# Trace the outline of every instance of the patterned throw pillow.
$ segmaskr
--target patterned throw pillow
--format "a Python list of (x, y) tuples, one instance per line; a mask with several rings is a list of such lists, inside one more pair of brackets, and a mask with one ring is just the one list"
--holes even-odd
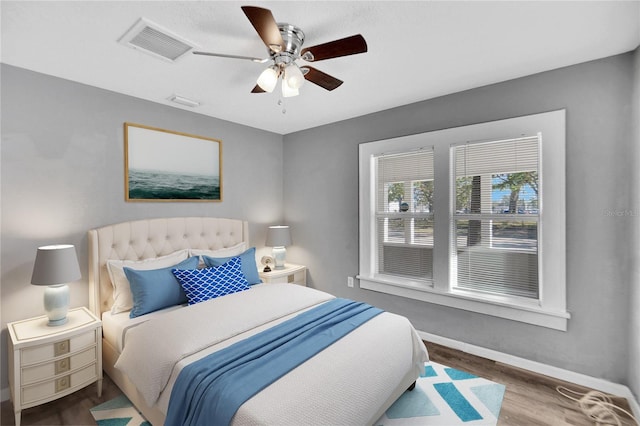
[(228, 262), (220, 266), (211, 268), (182, 270), (173, 268), (172, 272), (180, 283), (188, 298), (189, 305), (191, 305), (211, 299), (249, 289), (249, 285), (242, 271), (240, 257), (234, 257)]

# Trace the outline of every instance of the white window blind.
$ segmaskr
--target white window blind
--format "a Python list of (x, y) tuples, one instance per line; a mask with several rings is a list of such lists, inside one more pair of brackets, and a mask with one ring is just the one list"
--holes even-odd
[(375, 213), (376, 247), (375, 270), (376, 274), (399, 276), (418, 280), (431, 281), (433, 273), (433, 196), (434, 189), (433, 148), (424, 148), (416, 151), (379, 155), (375, 157), (376, 189)]
[(535, 299), (539, 299), (538, 260), (538, 232), (541, 191), (539, 183), (539, 135), (497, 141), (468, 143), (452, 146), (451, 193), (455, 204), (451, 232), (451, 275), (452, 289)]

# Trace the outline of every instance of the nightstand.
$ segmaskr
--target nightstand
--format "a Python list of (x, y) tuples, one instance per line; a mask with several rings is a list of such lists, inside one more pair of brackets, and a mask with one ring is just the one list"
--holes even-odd
[(8, 343), (9, 383), (14, 409), (16, 426), (20, 425), (21, 411), (65, 396), (97, 381), (97, 393), (100, 398), (102, 391), (102, 350), (101, 321), (87, 309), (83, 307), (69, 310), (66, 324), (58, 326), (47, 326), (48, 318), (44, 316), (8, 323), (9, 338)]
[(306, 266), (292, 264), (286, 263), (284, 269), (274, 269), (270, 272), (264, 272), (260, 271), (259, 274), (260, 278), (266, 283), (291, 283), (306, 286)]

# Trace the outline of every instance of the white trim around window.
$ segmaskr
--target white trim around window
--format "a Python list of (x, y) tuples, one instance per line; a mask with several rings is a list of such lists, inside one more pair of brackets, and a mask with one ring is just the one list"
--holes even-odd
[[(566, 311), (566, 269), (565, 146), (565, 110), (550, 112), (454, 128), (361, 144), (359, 148), (359, 195), (360, 211), (359, 234), (360, 256), (358, 277), (361, 288), (428, 302), (565, 331), (570, 314)], [(539, 298), (533, 299), (484, 294), (456, 289), (451, 284), (451, 223), (455, 214), (450, 185), (452, 163), (451, 158), (451, 146), (467, 142), (514, 139), (538, 134), (541, 139), (539, 181), (544, 191), (539, 203), (538, 269), (539, 279)], [(434, 191), (433, 198), (434, 238), (432, 279), (422, 280), (383, 274), (376, 272), (375, 187), (375, 158), (384, 155), (426, 149), (433, 150), (434, 166)]]

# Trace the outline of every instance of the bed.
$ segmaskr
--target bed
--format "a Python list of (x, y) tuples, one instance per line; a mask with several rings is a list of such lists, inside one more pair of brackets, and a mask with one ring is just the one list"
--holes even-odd
[[(192, 305), (177, 304), (129, 318), (130, 311), (114, 312), (114, 306), (122, 308), (122, 289), (111, 282), (121, 282), (122, 277), (115, 276), (114, 265), (128, 265), (134, 269), (149, 270), (148, 275), (160, 270), (157, 266), (177, 261), (175, 256), (212, 255), (228, 259), (251, 254), (247, 222), (234, 219), (203, 217), (141, 219), (102, 227), (88, 231), (89, 262), (90, 309), (103, 319), (103, 368), (109, 376), (153, 425), (166, 424), (173, 386), (185, 386), (180, 373), (204, 358), (221, 353), (240, 342), (252, 342), (251, 337), (285, 326), (294, 318), (301, 317), (337, 301), (332, 295), (306, 287), (288, 284), (255, 284), (249, 289)], [(387, 312), (376, 315), (271, 383), (240, 405), (232, 419), (232, 424), (320, 425), (333, 424), (373, 424), (400, 395), (412, 386), (428, 358), (424, 345), (407, 319)], [(180, 325), (181, 321), (189, 324), (188, 332)], [(257, 270), (248, 272), (243, 270), (243, 275), (257, 274)], [(141, 307), (134, 303), (133, 311)]]

